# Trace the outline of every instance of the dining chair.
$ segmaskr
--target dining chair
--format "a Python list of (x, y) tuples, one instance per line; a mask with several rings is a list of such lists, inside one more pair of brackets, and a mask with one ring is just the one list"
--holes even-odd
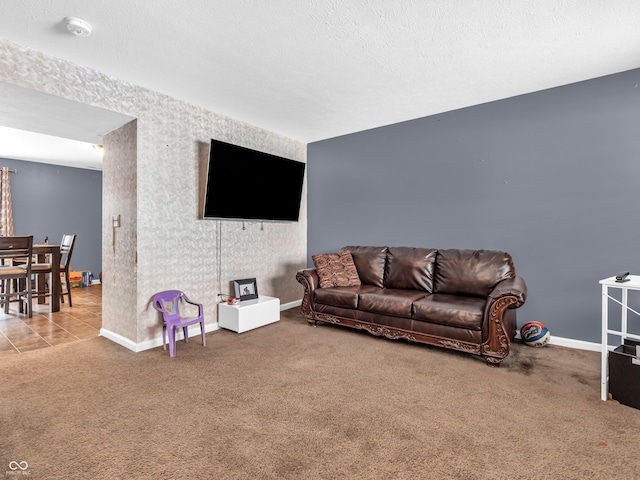
[(19, 303), (21, 313), (26, 305), (28, 318), (32, 318), (32, 303), (31, 276), (32, 258), (33, 236), (14, 236), (12, 237), (0, 237), (0, 304), (3, 304), (5, 313), (9, 313), (9, 304), (14, 296)]
[(64, 296), (67, 295), (70, 307), (72, 306), (70, 276), (70, 263), (76, 239), (76, 234), (64, 234), (61, 243), (61, 260), (60, 271), (64, 278), (64, 288), (61, 292), (61, 300), (64, 304)]
[[(206, 346), (205, 329), (202, 304), (197, 303), (190, 300), (185, 293), (177, 290), (169, 290), (156, 293), (153, 298), (153, 307), (163, 315), (163, 349), (166, 350), (166, 333), (168, 329), (170, 357), (174, 357), (176, 348), (175, 337), (175, 332), (178, 327), (183, 329), (185, 343), (188, 343), (188, 326), (193, 324), (200, 323), (202, 342), (203, 347)], [(182, 317), (179, 310), (180, 299), (187, 303), (198, 307), (198, 315), (195, 317)]]
[[(64, 302), (64, 296), (67, 295), (70, 307), (72, 307), (71, 289), (69, 276), (70, 268), (70, 263), (76, 239), (76, 234), (64, 234), (60, 246), (60, 274), (64, 276), (64, 283), (63, 281), (60, 296), (61, 301)], [(50, 275), (52, 272), (51, 263), (32, 263), (32, 273), (39, 275)], [(44, 291), (37, 291), (36, 296), (44, 295), (48, 296), (51, 289), (47, 286)]]

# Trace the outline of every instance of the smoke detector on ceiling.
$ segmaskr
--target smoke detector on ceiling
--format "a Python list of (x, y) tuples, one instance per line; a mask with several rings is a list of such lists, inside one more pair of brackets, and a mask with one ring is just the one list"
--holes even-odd
[(68, 31), (74, 35), (79, 36), (89, 36), (92, 30), (92, 26), (87, 22), (79, 18), (75, 17), (65, 17), (66, 27)]

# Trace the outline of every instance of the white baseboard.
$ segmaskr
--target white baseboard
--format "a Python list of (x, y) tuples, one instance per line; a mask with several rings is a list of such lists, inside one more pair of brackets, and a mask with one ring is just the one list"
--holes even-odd
[(601, 352), (601, 344), (599, 343), (582, 341), (580, 340), (570, 339), (559, 337), (555, 337), (552, 335), (550, 339), (549, 344), (584, 350), (594, 351)]
[[(163, 345), (162, 338), (161, 336), (142, 342), (136, 343), (120, 335), (103, 328), (100, 331), (100, 335), (134, 352), (139, 352), (158, 347)], [(196, 325), (192, 325), (188, 328), (189, 338), (195, 338), (200, 336), (200, 327), (197, 323)], [(205, 334), (219, 329), (218, 322), (210, 324), (205, 324)], [(176, 331), (176, 340), (184, 340), (184, 335), (181, 329)]]
[[(158, 347), (163, 345), (161, 336), (143, 342), (137, 343), (129, 339), (104, 328), (101, 328), (100, 335), (134, 352), (139, 352)], [(280, 305), (281, 311), (301, 306), (302, 299)], [(189, 327), (189, 338), (200, 336), (200, 328), (197, 324)], [(218, 322), (210, 324), (205, 324), (205, 334), (219, 329)], [(176, 340), (183, 340), (184, 338), (182, 331), (178, 330), (176, 333)]]
[[(593, 351), (601, 352), (601, 345), (600, 343), (581, 341), (583, 340), (570, 339), (551, 335), (549, 342), (550, 345), (556, 345), (571, 348)], [(517, 329), (515, 338), (521, 339), (520, 333)], [(609, 347), (610, 350), (614, 347)]]
[(280, 309), (281, 311), (297, 307), (301, 306), (302, 301), (301, 299), (296, 301), (285, 303), (287, 304), (282, 304), (280, 305)]
[(104, 328), (100, 328), (100, 335), (126, 348), (135, 352), (139, 351), (137, 348), (137, 344), (127, 338), (113, 332)]
[[(134, 352), (138, 352), (162, 346), (162, 338), (160, 337), (148, 340), (140, 343), (136, 343), (120, 335), (103, 328), (100, 331), (100, 335)], [(552, 335), (548, 344), (578, 349), (601, 352), (601, 345), (600, 343), (557, 337)], [(298, 307), (302, 304), (302, 299), (280, 305), (280, 311)], [(189, 327), (189, 338), (198, 336), (200, 333), (199, 325), (193, 325)], [(219, 329), (218, 322), (210, 324), (205, 324), (205, 334)], [(176, 340), (183, 340), (183, 332), (180, 330), (176, 332)], [(520, 331), (516, 330), (516, 338), (520, 339)], [(608, 346), (609, 350), (613, 350), (614, 346)]]

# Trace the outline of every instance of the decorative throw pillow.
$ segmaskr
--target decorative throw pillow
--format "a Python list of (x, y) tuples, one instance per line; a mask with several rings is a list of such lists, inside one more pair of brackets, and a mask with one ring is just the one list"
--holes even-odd
[(359, 286), (361, 283), (350, 251), (341, 251), (343, 252), (315, 255), (311, 257), (318, 273), (320, 288), (327, 288), (341, 286)]

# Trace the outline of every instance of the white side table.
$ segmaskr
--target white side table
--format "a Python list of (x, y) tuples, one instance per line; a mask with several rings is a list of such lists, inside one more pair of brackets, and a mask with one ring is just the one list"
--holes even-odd
[(218, 313), (218, 325), (222, 328), (231, 330), (240, 333), (266, 325), (279, 321), (280, 317), (280, 303), (279, 298), (266, 296), (260, 296), (256, 299), (242, 301), (236, 305), (229, 305), (225, 303), (220, 303)]
[[(636, 311), (628, 306), (628, 294), (629, 290), (633, 290), (640, 291), (640, 276), (636, 275), (628, 275), (629, 281), (621, 283), (615, 282), (615, 276), (600, 280), (599, 282), (602, 286), (602, 334), (601, 357), (601, 400), (606, 401), (608, 398), (608, 335), (614, 335), (620, 338), (621, 345), (625, 338), (640, 340), (640, 335), (630, 334), (627, 327), (628, 313), (630, 311), (640, 317), (640, 313)], [(620, 330), (609, 329), (608, 308), (610, 300), (611, 301), (621, 305), (621, 325)], [(621, 290), (621, 301), (609, 295), (609, 288), (617, 288)]]

